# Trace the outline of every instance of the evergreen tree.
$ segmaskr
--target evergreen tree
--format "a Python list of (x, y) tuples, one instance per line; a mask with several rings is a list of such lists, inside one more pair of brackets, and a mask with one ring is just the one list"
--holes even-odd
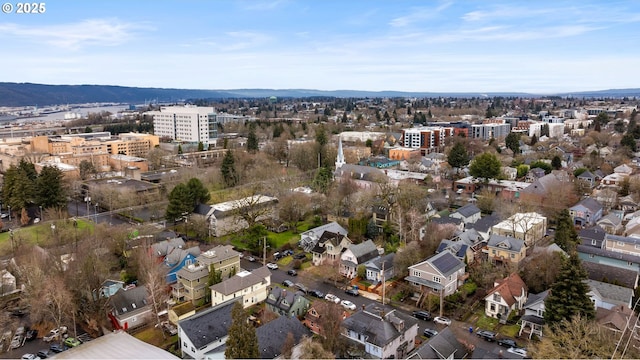
[(536, 135), (537, 134), (533, 134), (533, 135), (530, 140), (530, 146), (534, 146), (538, 141), (538, 139)]
[(453, 167), (458, 169), (463, 167), (469, 164), (470, 159), (466, 148), (463, 143), (459, 141), (454, 144), (449, 153), (447, 159), (449, 165)]
[(574, 250), (579, 241), (579, 237), (573, 224), (573, 221), (567, 209), (563, 209), (558, 216), (556, 223), (557, 223), (555, 235), (555, 243), (562, 249), (566, 252), (570, 253)]
[(622, 137), (622, 138), (620, 142), (621, 145), (627, 147), (630, 151), (635, 152), (636, 150), (636, 140), (632, 134), (628, 132)]
[(519, 154), (520, 152), (519, 142), (520, 138), (520, 134), (512, 132), (511, 132), (506, 136), (505, 141), (505, 143), (506, 147), (512, 150), (514, 154)]
[(210, 270), (209, 268), (209, 272), (207, 282), (207, 288), (205, 291), (205, 302), (208, 303), (211, 301), (211, 292), (208, 288), (212, 286), (221, 282), (222, 282), (222, 273), (220, 270), (216, 270), (214, 264), (212, 264)]
[(224, 182), (227, 187), (232, 187), (238, 184), (239, 180), (239, 176), (236, 170), (235, 165), (235, 159), (232, 150), (228, 149), (223, 159), (221, 166), (221, 172)]
[(326, 194), (328, 190), (332, 180), (332, 175), (331, 170), (325, 167), (320, 167), (317, 171), (313, 181), (312, 185), (315, 190)]
[(181, 219), (184, 213), (191, 213), (194, 209), (194, 207), (188, 187), (184, 183), (179, 183), (174, 187), (169, 195), (169, 202), (166, 209), (165, 215), (165, 219), (170, 221), (174, 221), (178, 219)]
[(256, 359), (260, 357), (257, 337), (255, 328), (246, 321), (248, 316), (243, 308), (241, 302), (236, 302), (233, 307), (232, 312), (232, 322), (228, 332), (228, 338), (226, 342), (225, 358), (230, 359)]
[(45, 208), (58, 208), (65, 207), (67, 203), (67, 199), (65, 187), (63, 185), (63, 172), (56, 167), (50, 166), (44, 166), (41, 171), (36, 181), (35, 191), (36, 203)]
[(555, 281), (551, 287), (550, 292), (545, 301), (545, 312), (544, 317), (546, 324), (551, 326), (557, 324), (565, 320), (570, 320), (575, 316), (579, 316), (586, 319), (593, 319), (595, 316), (595, 308), (587, 294), (590, 289), (586, 283), (587, 275), (576, 252), (574, 250), (568, 258), (563, 260), (563, 265)]
[(203, 142), (199, 141), (201, 142), (198, 142), (198, 146), (197, 151), (199, 152), (204, 151), (204, 146)]
[(249, 132), (247, 140), (247, 148), (248, 152), (253, 153), (257, 152), (259, 149), (259, 143), (254, 127), (251, 127), (249, 131)]
[(552, 168), (558, 170), (562, 168), (562, 162), (561, 158), (557, 155), (555, 155), (552, 159), (551, 164)]
[(194, 207), (199, 204), (203, 204), (207, 203), (210, 199), (210, 194), (208, 190), (204, 186), (200, 180), (196, 178), (191, 178), (186, 185), (188, 189), (190, 197)]
[(473, 177), (478, 178), (482, 178), (486, 183), (490, 179), (494, 179), (498, 177), (501, 173), (501, 164), (499, 160), (495, 154), (488, 152), (482, 154), (475, 157), (469, 168), (469, 172)]

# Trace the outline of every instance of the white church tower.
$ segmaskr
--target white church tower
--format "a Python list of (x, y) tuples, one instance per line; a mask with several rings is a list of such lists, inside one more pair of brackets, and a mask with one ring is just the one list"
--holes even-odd
[(340, 135), (339, 140), (338, 149), (336, 162), (335, 163), (335, 168), (336, 170), (340, 168), (341, 166), (345, 164), (345, 160), (343, 150), (341, 137)]

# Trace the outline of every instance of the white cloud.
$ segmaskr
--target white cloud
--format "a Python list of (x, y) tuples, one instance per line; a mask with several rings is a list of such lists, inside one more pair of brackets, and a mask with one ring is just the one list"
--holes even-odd
[(128, 41), (133, 37), (135, 32), (139, 30), (150, 30), (152, 27), (120, 21), (116, 19), (88, 19), (76, 23), (60, 24), (61, 25), (26, 26), (12, 23), (0, 24), (0, 36), (7, 36), (24, 39), (31, 42), (38, 43), (42, 43), (66, 49), (76, 50), (82, 47), (91, 45), (108, 46), (114, 46), (119, 45)]
[(287, 3), (287, 0), (274, 0), (272, 1), (248, 1), (242, 4), (242, 8), (246, 10), (255, 11), (260, 11), (271, 10), (281, 6)]
[(410, 25), (416, 22), (427, 20), (436, 17), (439, 13), (443, 11), (452, 5), (453, 1), (445, 1), (438, 6), (434, 8), (430, 7), (412, 8), (410, 13), (408, 15), (397, 17), (391, 20), (389, 24), (393, 27), (405, 27)]

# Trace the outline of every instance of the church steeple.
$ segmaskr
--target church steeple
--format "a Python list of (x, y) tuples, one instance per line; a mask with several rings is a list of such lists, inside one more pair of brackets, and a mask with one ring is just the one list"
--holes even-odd
[(340, 168), (341, 166), (345, 164), (345, 161), (343, 151), (341, 136), (339, 138), (338, 150), (337, 157), (335, 164), (335, 168), (336, 170)]

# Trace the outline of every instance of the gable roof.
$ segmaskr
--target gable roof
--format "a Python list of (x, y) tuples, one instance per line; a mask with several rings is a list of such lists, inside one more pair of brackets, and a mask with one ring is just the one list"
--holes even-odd
[(533, 182), (527, 187), (520, 192), (525, 193), (529, 193), (539, 195), (546, 195), (547, 191), (550, 189), (561, 185), (561, 183), (554, 174), (547, 174), (537, 179)]
[(467, 204), (457, 209), (454, 213), (457, 213), (461, 215), (466, 218), (467, 218), (481, 212), (481, 211), (476, 205), (472, 204)]
[[(276, 286), (274, 286), (267, 297), (266, 302), (271, 305), (286, 312), (288, 312), (292, 306), (297, 301), (304, 301), (308, 303), (308, 299), (304, 298), (304, 294), (300, 291), (288, 291), (287, 289)], [(271, 295), (273, 295), (273, 300)]]
[(451, 331), (449, 327), (446, 327), (427, 342), (426, 341), (407, 359), (463, 359), (467, 357), (468, 351), (464, 345), (459, 341), (457, 339), (455, 334)]
[[(395, 339), (404, 334), (406, 330), (417, 324), (417, 320), (388, 306), (377, 303), (371, 303), (364, 308), (342, 321), (342, 326), (347, 329), (363, 335), (367, 337), (367, 342), (378, 346), (383, 347), (390, 343)], [(404, 327), (402, 332), (397, 330), (396, 325), (403, 323)]]
[(367, 261), (365, 265), (367, 268), (379, 270), (385, 269), (386, 271), (393, 268), (393, 264), (395, 256), (395, 253), (388, 253), (383, 256), (379, 256), (371, 260)]
[[(596, 321), (599, 325), (608, 327), (618, 331), (622, 331), (627, 329), (628, 323), (636, 323), (631, 321), (637, 317), (633, 315), (632, 310), (626, 306), (621, 305), (617, 305), (610, 309), (599, 307), (596, 310)], [(630, 316), (633, 316), (633, 319), (629, 319)]]
[(499, 293), (500, 295), (510, 307), (517, 301), (516, 298), (522, 296), (523, 292), (526, 297), (527, 290), (527, 286), (521, 278), (517, 273), (512, 273), (507, 277), (501, 280), (497, 281), (493, 289), (490, 290), (485, 297), (485, 299), (495, 293)]
[(436, 224), (444, 225), (446, 224), (450, 224), (459, 225), (463, 222), (462, 219), (457, 218), (449, 216), (445, 216), (447, 217), (436, 217), (430, 218), (430, 221)]
[(587, 261), (583, 261), (582, 264), (590, 279), (598, 281), (605, 281), (612, 282), (630, 289), (635, 289), (639, 275), (637, 271), (599, 263)]
[(616, 226), (616, 227), (621, 225), (622, 221), (615, 213), (611, 212), (610, 213), (603, 217), (597, 221), (598, 224), (603, 223), (609, 223), (614, 226)]
[(447, 251), (435, 255), (425, 261), (428, 262), (438, 271), (444, 276), (448, 276), (465, 267), (465, 264), (461, 260), (454, 256), (451, 252)]
[(592, 239), (600, 242), (604, 241), (607, 234), (602, 228), (598, 226), (594, 226), (594, 227), (582, 229), (579, 231), (578, 236), (583, 242), (587, 241), (590, 245)]
[(514, 252), (520, 252), (524, 245), (524, 241), (513, 237), (508, 236), (504, 236), (496, 234), (492, 234), (489, 239), (487, 245), (489, 247), (494, 247)]
[(195, 246), (188, 249), (174, 249), (169, 253), (165, 257), (164, 262), (169, 266), (173, 266), (178, 264), (189, 255), (193, 256), (194, 260), (201, 252), (199, 246)]
[(283, 347), (289, 333), (293, 334), (294, 338), (294, 344), (298, 344), (303, 336), (312, 336), (311, 331), (303, 325), (300, 321), (295, 318), (285, 316), (281, 316), (261, 326), (256, 329), (256, 334), (259, 346), (260, 358), (265, 359), (273, 359), (281, 355)]
[(500, 218), (495, 214), (490, 214), (492, 215), (482, 217), (477, 221), (473, 224), (471, 224), (465, 225), (469, 228), (475, 229), (477, 231), (481, 232), (485, 232), (489, 231), (489, 229), (500, 222)]
[(145, 286), (137, 286), (126, 291), (124, 288), (118, 289), (115, 294), (109, 297), (109, 301), (113, 308), (114, 313), (117, 315), (121, 315), (137, 311), (147, 306), (147, 290)]
[(171, 238), (152, 244), (151, 247), (154, 256), (165, 256), (169, 253), (174, 249), (182, 249), (185, 245), (184, 240), (180, 237), (174, 237), (176, 238)]
[(599, 281), (589, 279), (585, 280), (585, 281), (593, 293), (605, 302), (616, 305), (626, 305), (630, 304), (633, 297), (633, 290), (628, 288)]
[(549, 294), (550, 290), (546, 290), (542, 292), (537, 294), (529, 294), (527, 300), (523, 306), (523, 308), (532, 308), (537, 305), (542, 303), (543, 304)]
[(246, 271), (242, 271), (230, 278), (217, 284), (215, 284), (210, 287), (211, 291), (215, 291), (224, 295), (230, 295), (254, 285), (264, 282), (266, 277), (270, 277), (271, 273), (266, 266), (264, 266), (251, 271), (253, 272)]
[(590, 197), (586, 197), (578, 202), (578, 203), (570, 208), (571, 209), (577, 208), (581, 206), (584, 207), (594, 213), (603, 209), (603, 206), (599, 202), (594, 199)]
[(213, 208), (209, 205), (205, 204), (197, 204), (194, 209), (193, 213), (196, 214), (204, 216), (207, 216), (212, 209)]
[(352, 253), (357, 260), (358, 264), (362, 264), (380, 255), (379, 254), (377, 248), (375, 244), (372, 240), (367, 240), (359, 244), (352, 245), (348, 248)]
[(214, 341), (218, 341), (228, 335), (228, 330), (232, 322), (231, 312), (234, 305), (238, 298), (226, 302), (179, 321), (178, 325), (196, 348), (200, 349)]

